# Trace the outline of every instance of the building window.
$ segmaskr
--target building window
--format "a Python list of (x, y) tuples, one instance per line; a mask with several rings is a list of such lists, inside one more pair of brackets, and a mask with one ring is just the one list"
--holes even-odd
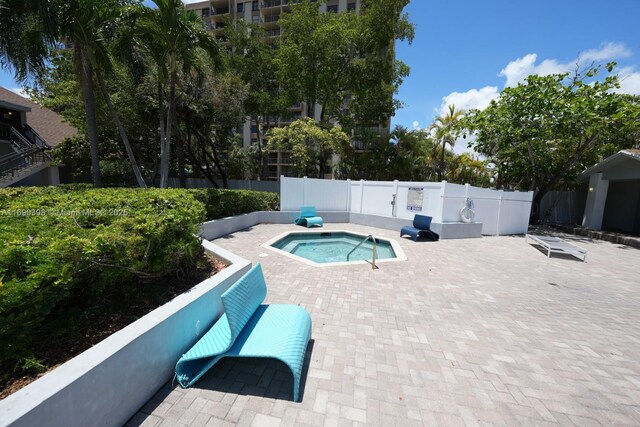
[(202, 17), (209, 17), (211, 13), (211, 12), (210, 8), (203, 8), (202, 11)]
[(327, 8), (327, 12), (333, 12), (337, 13), (338, 11), (338, 5), (328, 5)]
[(237, 12), (240, 13), (244, 12), (244, 3), (238, 3), (237, 6)]
[(252, 6), (252, 11), (256, 11), (259, 10), (259, 2), (257, 1), (253, 1)]
[(356, 4), (355, 2), (353, 3), (348, 3), (347, 7), (347, 11), (355, 11), (356, 9)]

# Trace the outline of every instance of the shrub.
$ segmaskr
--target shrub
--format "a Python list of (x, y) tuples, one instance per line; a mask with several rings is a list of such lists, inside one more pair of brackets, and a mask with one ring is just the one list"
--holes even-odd
[(204, 203), (206, 207), (206, 216), (207, 220), (211, 220), (231, 216), (257, 211), (266, 211), (277, 210), (279, 205), (279, 196), (275, 193), (246, 190), (232, 190), (209, 188), (211, 189), (194, 189), (189, 191), (193, 193), (197, 199)]
[[(186, 190), (132, 189), (94, 189), (88, 186), (75, 185), (43, 188), (14, 188), (0, 189), (0, 343), (0, 366), (27, 366), (31, 371), (34, 366), (31, 347), (46, 322), (48, 330), (56, 330), (51, 323), (73, 327), (74, 310), (97, 310), (106, 299), (115, 305), (127, 298), (135, 298), (146, 279), (163, 277), (191, 269), (203, 250), (194, 234), (205, 217), (205, 206)], [(79, 316), (88, 316), (82, 311)]]

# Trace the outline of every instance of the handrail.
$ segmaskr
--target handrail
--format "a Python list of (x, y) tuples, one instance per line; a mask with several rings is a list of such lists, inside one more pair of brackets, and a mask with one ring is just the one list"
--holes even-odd
[(14, 144), (22, 149), (28, 149), (34, 146), (34, 144), (29, 141), (26, 137), (19, 132), (13, 127), (11, 127), (10, 132), (11, 136), (11, 140)]
[(27, 124), (26, 126), (25, 124), (26, 131), (24, 132), (29, 133), (31, 133), (33, 141), (34, 144), (45, 149), (50, 149), (52, 148), (40, 134), (32, 127)]
[(0, 181), (4, 181), (7, 177), (11, 178), (15, 178), (17, 172), (24, 169), (39, 163), (46, 163), (50, 158), (41, 147), (33, 146), (29, 148), (21, 150), (18, 152), (3, 156), (0, 159)]
[(357, 245), (347, 254), (347, 261), (349, 261), (349, 259), (350, 255), (369, 239), (371, 238), (371, 239), (373, 243), (373, 253), (372, 260), (371, 265), (372, 263), (372, 269), (377, 269), (376, 263), (375, 265), (377, 249), (376, 240), (373, 235), (372, 236), (371, 234), (367, 236)]

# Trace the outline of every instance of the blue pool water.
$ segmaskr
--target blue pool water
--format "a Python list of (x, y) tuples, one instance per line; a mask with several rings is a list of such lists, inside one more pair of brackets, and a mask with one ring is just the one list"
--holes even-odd
[[(372, 260), (373, 244), (370, 239), (364, 243), (347, 258), (348, 254), (363, 240), (364, 236), (341, 232), (320, 232), (316, 233), (292, 233), (272, 244), (271, 246), (317, 263), (327, 263), (366, 260)], [(397, 258), (389, 241), (377, 238), (376, 251), (376, 259)]]

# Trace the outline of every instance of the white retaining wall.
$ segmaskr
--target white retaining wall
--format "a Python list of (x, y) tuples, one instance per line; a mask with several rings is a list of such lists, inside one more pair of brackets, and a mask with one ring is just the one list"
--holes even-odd
[(533, 192), (507, 192), (449, 183), (384, 181), (347, 181), (281, 177), (281, 211), (295, 211), (305, 205), (313, 205), (320, 211), (338, 211), (343, 210), (353, 213), (412, 220), (415, 214), (424, 214), (432, 217), (434, 223), (460, 222), (460, 209), (465, 206), (467, 196), (473, 200), (476, 214), (475, 221), (483, 224), (482, 234), (489, 235), (516, 234), (527, 233)]

